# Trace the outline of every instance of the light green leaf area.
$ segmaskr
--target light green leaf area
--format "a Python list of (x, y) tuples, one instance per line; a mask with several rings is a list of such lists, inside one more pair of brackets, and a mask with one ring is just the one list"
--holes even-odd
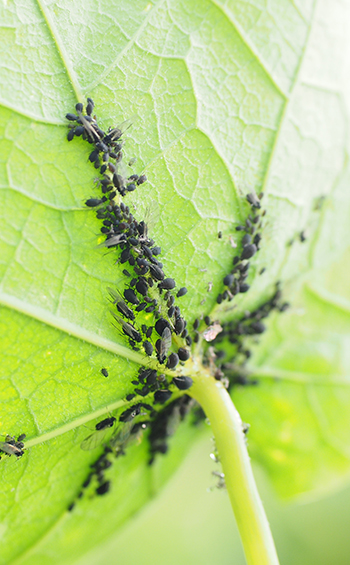
[[(347, 377), (350, 364), (345, 334), (349, 324), (348, 296), (336, 301), (349, 277), (341, 268), (349, 233), (349, 166), (348, 159), (349, 73), (346, 50), (349, 9), (344, 3), (275, 1), (264, 7), (260, 2), (212, 1), (90, 1), (4, 0), (0, 8), (0, 40), (3, 56), (0, 63), (0, 206), (1, 402), (0, 433), (27, 433), (30, 448), (20, 460), (2, 458), (0, 471), (7, 498), (0, 511), (2, 540), (0, 563), (68, 563), (104, 539), (155, 494), (179, 463), (191, 441), (200, 431), (185, 423), (172, 442), (170, 453), (149, 467), (147, 441), (134, 447), (109, 470), (113, 488), (107, 497), (84, 496), (71, 514), (65, 509), (77, 495), (97, 454), (80, 450), (80, 444), (101, 416), (122, 406), (141, 359), (111, 324), (106, 286), (123, 287), (122, 270), (113, 256), (98, 248), (100, 224), (82, 202), (97, 194), (93, 184), (94, 170), (87, 161), (89, 148), (80, 138), (68, 143), (64, 115), (87, 96), (93, 97), (101, 126), (115, 125), (136, 114), (134, 125), (129, 131), (125, 155), (138, 157), (135, 172), (146, 171), (149, 181), (126, 199), (139, 221), (155, 200), (160, 212), (151, 234), (161, 248), (164, 271), (190, 290), (180, 303), (189, 325), (199, 315), (213, 312), (217, 319), (229, 318), (233, 312), (215, 306), (224, 275), (231, 269), (233, 250), (229, 239), (239, 240), (235, 228), (248, 215), (245, 193), (264, 189), (267, 214), (262, 249), (252, 263), (251, 292), (236, 299), (237, 311), (254, 306), (270, 295), (277, 279), (282, 281), (293, 302), (291, 312), (273, 320), (250, 365), (262, 383), (257, 387), (233, 392), (243, 418), (253, 424), (249, 441), (252, 456), (263, 464), (283, 495), (325, 488), (348, 473)], [(102, 366), (110, 369), (108, 380), (99, 373)], [(297, 235), (304, 229), (307, 240), (302, 244)]]

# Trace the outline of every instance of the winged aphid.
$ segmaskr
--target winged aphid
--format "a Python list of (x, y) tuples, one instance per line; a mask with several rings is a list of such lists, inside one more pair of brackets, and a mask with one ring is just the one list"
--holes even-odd
[(116, 421), (116, 417), (110, 417), (96, 424), (94, 432), (88, 436), (81, 442), (80, 446), (82, 450), (87, 451), (93, 450), (102, 444), (106, 435), (107, 430), (113, 426)]
[(7, 434), (4, 439), (6, 441), (0, 441), (0, 453), (2, 452), (10, 456), (15, 455), (17, 459), (22, 456), (24, 452), (23, 449), (24, 445), (22, 440), (26, 437), (25, 433), (20, 435), (16, 441), (15, 437), (14, 437)]
[(110, 287), (106, 287), (112, 299), (113, 304), (115, 304), (119, 312), (128, 319), (132, 321), (135, 319), (135, 315), (133, 311), (125, 302), (119, 290), (115, 290)]
[(142, 338), (141, 334), (131, 323), (127, 322), (118, 316), (115, 312), (111, 311), (111, 313), (113, 317), (117, 322), (126, 336), (130, 338), (134, 341), (138, 343), (142, 342)]

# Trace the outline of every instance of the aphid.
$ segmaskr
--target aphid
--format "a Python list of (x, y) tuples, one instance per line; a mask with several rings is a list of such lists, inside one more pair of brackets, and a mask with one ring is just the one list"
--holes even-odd
[(135, 305), (138, 305), (140, 301), (139, 300), (132, 289), (126, 289), (124, 292), (124, 296), (127, 301)]
[(68, 141), (72, 141), (74, 137), (75, 133), (75, 128), (72, 129), (71, 128), (67, 134), (67, 139)]
[(171, 306), (168, 310), (168, 317), (171, 318), (173, 317), (175, 310), (174, 306)]
[(240, 293), (244, 293), (248, 291), (250, 287), (251, 286), (246, 283), (240, 283), (239, 286), (239, 291)]
[(99, 430), (103, 430), (107, 428), (112, 427), (117, 418), (114, 417), (109, 417), (96, 424), (95, 429), (99, 431)]
[(160, 340), (157, 340), (156, 346), (158, 353), (158, 358), (160, 363), (163, 364), (165, 360), (170, 347), (172, 342), (171, 332), (169, 328), (170, 327), (165, 327), (162, 333), (161, 338)]
[(71, 113), (67, 113), (65, 117), (70, 121), (74, 121), (78, 120), (78, 116), (74, 115), (76, 114)]
[(149, 266), (150, 272), (154, 279), (161, 281), (163, 281), (165, 276), (164, 273), (161, 268), (157, 265), (151, 263)]
[(137, 184), (140, 185), (147, 181), (147, 176), (144, 174), (140, 176), (137, 181)]
[(126, 396), (126, 400), (129, 401), (131, 401), (134, 397), (135, 399), (136, 394), (130, 393), (132, 394), (129, 394)]
[(189, 347), (192, 345), (192, 337), (189, 335), (187, 335), (186, 338), (186, 342)]
[(19, 443), (20, 442), (21, 444), (26, 437), (26, 435), (27, 434), (23, 433), (19, 435), (17, 439), (17, 442), (15, 443)]
[(178, 377), (174, 377), (172, 381), (177, 387), (180, 390), (186, 390), (190, 388), (192, 386), (193, 382), (192, 378), (185, 376), (180, 376)]
[(92, 99), (91, 98), (87, 98), (87, 102), (88, 102), (86, 106), (86, 111), (87, 115), (91, 116), (91, 114), (94, 108), (94, 103)]
[(89, 207), (96, 207), (105, 202), (106, 202), (107, 198), (105, 197), (100, 198), (102, 199), (92, 198), (91, 198), (85, 201), (85, 205)]
[(103, 495), (107, 493), (110, 489), (110, 481), (105, 481), (105, 482), (100, 485), (100, 486), (96, 488), (96, 494), (99, 495)]
[(130, 159), (128, 163), (128, 166), (131, 167), (136, 163), (137, 160), (138, 159), (134, 157)]
[(150, 338), (152, 334), (153, 330), (153, 326), (150, 326), (145, 333), (147, 338)]
[(11, 436), (7, 435), (6, 434), (5, 441), (0, 441), (0, 452), (3, 452), (10, 456), (14, 455), (18, 458), (22, 456), (24, 452), (23, 451), (22, 446), (23, 448), (23, 444), (20, 442), (16, 442), (15, 438)]
[(130, 118), (126, 120), (114, 128), (113, 129), (109, 129), (106, 136), (105, 137), (105, 143), (110, 144), (111, 142), (119, 140), (120, 138), (126, 130), (130, 128), (134, 121), (136, 117), (135, 115)]
[(140, 294), (144, 296), (147, 294), (148, 290), (148, 284), (145, 278), (141, 277), (140, 277), (137, 282), (136, 285), (136, 289)]
[(184, 330), (185, 326), (183, 318), (180, 318), (180, 317), (176, 320), (175, 325), (175, 331), (177, 335), (181, 335)]
[(208, 326), (211, 324), (211, 320), (209, 316), (205, 316), (204, 319), (205, 324)]
[(181, 361), (186, 361), (188, 360), (190, 356), (190, 352), (185, 348), (181, 348), (181, 346), (178, 350), (178, 356)]
[(253, 192), (246, 195), (247, 202), (248, 201), (251, 205), (254, 208), (260, 209), (261, 207), (260, 201), (258, 197), (255, 192)]
[(150, 356), (152, 355), (153, 351), (153, 344), (148, 341), (144, 341), (143, 344), (144, 349), (147, 355)]
[(182, 287), (182, 289), (181, 287), (177, 293), (177, 297), (181, 297), (185, 295), (188, 291), (186, 287)]
[(164, 329), (167, 328), (170, 330), (171, 327), (168, 321), (163, 318), (159, 318), (156, 323), (155, 325), (155, 329), (157, 333), (161, 336), (162, 336)]
[(176, 285), (175, 281), (171, 278), (165, 278), (160, 284), (159, 282), (158, 288), (161, 288), (166, 290), (170, 290), (174, 289)]
[[(112, 450), (116, 456), (123, 453), (125, 448), (130, 441), (134, 439), (140, 439), (140, 434), (138, 437), (132, 434), (134, 428), (137, 424), (135, 423), (134, 418), (139, 415), (142, 416), (147, 414), (144, 412), (141, 413), (139, 409), (138, 413), (132, 418), (124, 423), (119, 427), (117, 431), (110, 440), (110, 446)], [(138, 430), (142, 433), (142, 432), (146, 427), (142, 423)], [(149, 407), (153, 411), (152, 407), (144, 403), (140, 403), (139, 408), (142, 406)]]
[(79, 113), (81, 113), (83, 110), (83, 104), (81, 103), (77, 103), (75, 106), (76, 111)]
[(155, 247), (151, 249), (153, 256), (157, 256), (157, 255), (161, 254), (161, 248), (159, 247)]
[(121, 422), (128, 422), (133, 420), (136, 416), (140, 414), (140, 412), (141, 404), (137, 404), (127, 409), (120, 415), (119, 420)]
[(251, 243), (251, 235), (249, 234), (245, 234), (243, 238), (242, 239), (242, 244), (243, 246), (247, 245)]
[(193, 329), (196, 330), (198, 329), (199, 325), (199, 319), (195, 319), (193, 323)]
[(241, 256), (241, 260), (248, 259), (250, 258), (256, 253), (257, 249), (255, 244), (249, 244), (245, 246), (244, 247)]
[(128, 319), (133, 321), (135, 318), (135, 316), (133, 312), (125, 303), (119, 291), (113, 289), (109, 287), (106, 288), (109, 292), (109, 293), (113, 300), (113, 304), (115, 304), (119, 312)]
[(106, 368), (103, 368), (102, 367), (101, 372), (104, 377), (108, 377), (109, 375), (109, 374)]
[(142, 338), (140, 332), (130, 323), (125, 321), (114, 313), (115, 312), (111, 311), (111, 314), (121, 327), (125, 335), (126, 335), (133, 340), (138, 343), (142, 341)]
[(163, 404), (169, 400), (172, 394), (171, 391), (167, 390), (159, 390), (154, 393), (154, 399), (155, 403)]
[(174, 369), (177, 365), (179, 362), (179, 356), (175, 353), (171, 353), (168, 358), (167, 363), (167, 368), (172, 369)]
[(157, 380), (157, 371), (154, 370), (150, 372), (146, 379), (148, 385), (154, 385)]
[(218, 238), (221, 239), (222, 237), (222, 231), (219, 231), (218, 234)]
[(95, 425), (95, 432), (86, 437), (82, 442), (80, 446), (82, 450), (87, 451), (92, 450), (101, 445), (105, 437), (107, 429), (113, 426), (116, 419), (113, 417), (109, 417)]
[(233, 274), (229, 274), (225, 276), (223, 280), (223, 284), (226, 286), (231, 286), (233, 282), (234, 278), (234, 276)]
[(258, 321), (257, 322), (253, 322), (250, 327), (254, 330), (254, 332), (259, 334), (264, 332), (266, 329), (266, 327), (262, 322)]
[(300, 240), (302, 243), (306, 241), (306, 237), (305, 230), (304, 230), (300, 232), (299, 236)]
[(126, 190), (129, 192), (131, 192), (135, 190), (136, 190), (136, 185), (133, 183), (131, 183), (126, 186)]

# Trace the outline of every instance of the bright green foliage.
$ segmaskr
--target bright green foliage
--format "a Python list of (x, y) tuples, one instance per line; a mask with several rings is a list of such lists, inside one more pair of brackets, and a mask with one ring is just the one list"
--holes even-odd
[[(349, 141), (347, 132), (349, 84), (345, 67), (348, 9), (341, 1), (299, 2), (276, 0), (265, 7), (262, 2), (188, 0), (148, 3), (144, 0), (105, 1), (4, 0), (0, 9), (0, 39), (2, 55), (0, 70), (0, 192), (1, 235), (0, 246), (1, 360), (1, 432), (15, 434), (26, 432), (35, 445), (18, 461), (2, 458), (0, 465), (1, 480), (7, 495), (1, 510), (1, 563), (36, 564), (69, 563), (112, 532), (153, 495), (182, 458), (185, 447), (198, 432), (186, 426), (176, 435), (170, 455), (148, 468), (146, 443), (131, 448), (129, 456), (119, 459), (111, 472), (113, 491), (100, 499), (83, 497), (71, 515), (65, 510), (76, 495), (96, 454), (80, 450), (80, 442), (90, 431), (81, 425), (117, 406), (131, 389), (129, 383), (137, 368), (135, 357), (110, 322), (106, 286), (121, 284), (121, 272), (111, 256), (96, 248), (100, 226), (92, 212), (84, 209), (82, 200), (96, 194), (93, 184), (94, 172), (87, 160), (88, 148), (80, 139), (67, 143), (64, 115), (87, 96), (94, 98), (98, 117), (106, 128), (137, 114), (126, 148), (127, 156), (137, 156), (136, 173), (145, 170), (150, 182), (125, 199), (136, 206), (135, 216), (141, 220), (149, 202), (159, 202), (160, 216), (151, 234), (163, 250), (164, 271), (190, 290), (180, 303), (189, 323), (198, 315), (210, 313), (234, 254), (228, 237), (236, 237), (235, 227), (247, 213), (243, 195), (253, 190), (265, 190), (264, 204), (268, 210), (262, 250), (254, 261), (257, 274), (264, 265), (267, 272), (250, 280), (253, 289), (236, 303), (244, 310), (271, 294), (274, 282), (280, 278), (294, 305), (290, 313), (274, 318), (250, 365), (263, 382), (257, 389), (237, 389), (233, 394), (244, 420), (252, 424), (249, 441), (251, 455), (264, 465), (280, 492), (285, 496), (325, 488), (350, 472), (348, 440), (349, 306), (345, 250), (349, 235)], [(216, 318), (232, 316), (224, 308), (215, 310)], [(103, 365), (110, 371), (108, 380), (99, 374)], [(298, 241), (300, 230), (305, 230), (307, 242)], [(50, 434), (50, 440), (40, 444), (42, 434)], [(321, 209), (317, 198), (327, 196)]]

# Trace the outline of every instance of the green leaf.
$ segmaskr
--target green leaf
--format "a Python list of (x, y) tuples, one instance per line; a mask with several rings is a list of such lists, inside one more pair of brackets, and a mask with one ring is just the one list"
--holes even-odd
[[(83, 497), (71, 515), (65, 509), (78, 493), (96, 456), (78, 447), (97, 418), (123, 403), (139, 360), (109, 322), (106, 286), (122, 284), (121, 269), (97, 247), (100, 224), (83, 205), (84, 198), (94, 195), (93, 170), (87, 162), (87, 149), (82, 141), (67, 142), (64, 115), (86, 96), (93, 96), (102, 125), (109, 126), (137, 114), (127, 145), (127, 155), (138, 157), (137, 171), (146, 170), (150, 182), (127, 198), (141, 220), (149, 202), (158, 201), (161, 215), (151, 235), (162, 246), (164, 271), (190, 290), (180, 304), (189, 324), (199, 315), (211, 312), (233, 257), (229, 237), (236, 237), (235, 226), (247, 216), (244, 194), (263, 189), (268, 213), (262, 250), (254, 262), (255, 274), (266, 265), (266, 274), (251, 277), (252, 290), (236, 302), (242, 311), (269, 296), (276, 278), (283, 281), (294, 302), (292, 312), (272, 321), (250, 367), (264, 381), (260, 388), (237, 390), (233, 393), (244, 419), (253, 424), (250, 437), (251, 454), (265, 466), (282, 494), (293, 494), (328, 486), (350, 470), (346, 442), (349, 426), (346, 410), (348, 362), (345, 332), (348, 327), (348, 298), (336, 299), (349, 275), (340, 269), (348, 240), (349, 178), (347, 121), (349, 93), (345, 55), (347, 7), (339, 1), (327, 3), (279, 1), (264, 9), (259, 3), (196, 1), (147, 3), (140, 0), (117, 2), (14, 1), (0, 6), (0, 40), (4, 54), (0, 69), (1, 188), (0, 293), (3, 360), (1, 368), (1, 432), (15, 434), (26, 432), (33, 445), (21, 460), (3, 459), (0, 466), (7, 496), (1, 512), (3, 540), (0, 563), (68, 563), (105, 538), (156, 493), (183, 456), (184, 449), (198, 432), (190, 426), (181, 428), (168, 455), (149, 468), (146, 442), (134, 448), (111, 469), (113, 491), (101, 499)], [(319, 196), (327, 196), (321, 210), (315, 210)], [(308, 240), (301, 244), (296, 235), (304, 229)], [(108, 380), (99, 375), (103, 365), (110, 371)], [(216, 308), (216, 318), (232, 315)], [(101, 514), (110, 518), (101, 524)]]

